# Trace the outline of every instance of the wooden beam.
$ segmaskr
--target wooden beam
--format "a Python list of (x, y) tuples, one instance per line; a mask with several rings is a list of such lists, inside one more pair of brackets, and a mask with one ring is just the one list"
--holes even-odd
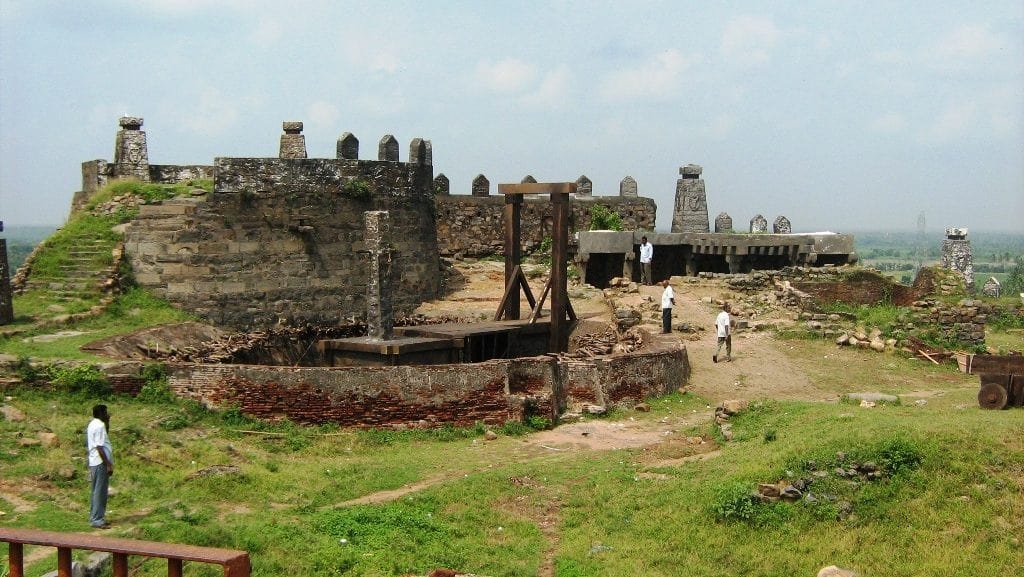
[(577, 186), (575, 182), (560, 182), (556, 183), (531, 183), (509, 184), (498, 184), (498, 190), (499, 194), (512, 195), (537, 194), (569, 194), (577, 192)]

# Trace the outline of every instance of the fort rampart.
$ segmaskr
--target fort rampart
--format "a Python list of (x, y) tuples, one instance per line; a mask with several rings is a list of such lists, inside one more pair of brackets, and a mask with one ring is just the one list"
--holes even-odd
[[(83, 207), (91, 195), (111, 180), (129, 178), (161, 185), (213, 178), (213, 193), (195, 189), (194, 195), (141, 206), (138, 217), (127, 226), (124, 252), (138, 284), (217, 325), (248, 329), (284, 324), (350, 324), (364, 321), (369, 261), (364, 241), (364, 211), (389, 212), (395, 315), (407, 314), (421, 302), (435, 298), (440, 285), (439, 257), (480, 257), (502, 253), (504, 197), (490, 195), (490, 184), (482, 174), (472, 182), (472, 195), (449, 195), (447, 177), (433, 174), (431, 141), (418, 138), (411, 141), (407, 163), (399, 160), (399, 144), (390, 134), (379, 140), (377, 160), (359, 160), (359, 139), (347, 132), (338, 139), (336, 158), (307, 158), (301, 122), (284, 122), (279, 158), (217, 158), (212, 165), (151, 165), (141, 117), (123, 117), (115, 143), (115, 161), (93, 160), (82, 163), (83, 189), (75, 195), (72, 210)], [(619, 213), (625, 228), (641, 230), (654, 228), (657, 207), (652, 199), (636, 196), (636, 182), (628, 176), (620, 184), (619, 196), (592, 197), (592, 182), (581, 175), (579, 194), (571, 201), (570, 232), (590, 229), (592, 207), (600, 205)], [(546, 199), (530, 199), (524, 203), (522, 222), (525, 250), (535, 249), (551, 231), (551, 208)]]

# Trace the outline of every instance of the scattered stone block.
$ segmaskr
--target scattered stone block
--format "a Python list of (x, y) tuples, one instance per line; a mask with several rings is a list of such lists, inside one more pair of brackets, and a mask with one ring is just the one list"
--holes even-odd
[(25, 420), (25, 414), (15, 407), (7, 404), (0, 406), (0, 413), (6, 421), (13, 422), (20, 422)]

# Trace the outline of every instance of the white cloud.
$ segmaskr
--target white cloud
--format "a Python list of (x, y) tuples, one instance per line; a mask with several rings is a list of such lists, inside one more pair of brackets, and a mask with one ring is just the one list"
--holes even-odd
[(317, 101), (312, 103), (307, 107), (305, 115), (310, 119), (311, 124), (328, 127), (335, 125), (339, 115), (339, 111), (337, 106), (331, 103), (323, 101)]
[(533, 81), (537, 74), (534, 66), (530, 64), (514, 58), (510, 58), (495, 62), (480, 62), (476, 69), (476, 79), (485, 87), (493, 91), (503, 93), (518, 93), (526, 90)]
[(538, 107), (553, 108), (560, 108), (569, 98), (571, 82), (571, 75), (568, 68), (564, 65), (545, 74), (544, 78), (536, 88), (523, 94), (520, 101), (525, 105)]
[(945, 108), (936, 118), (934, 123), (921, 134), (920, 140), (926, 144), (945, 144), (962, 137), (966, 136), (977, 122), (979, 107), (975, 102), (957, 102), (948, 104)]
[(363, 30), (357, 33), (345, 35), (342, 56), (354, 67), (371, 72), (379, 72), (390, 74), (397, 72), (403, 66), (403, 62), (399, 55), (403, 48), (398, 41), (392, 41), (385, 44), (381, 43), (377, 32), (369, 30)]
[(898, 113), (888, 113), (879, 116), (870, 122), (869, 126), (872, 131), (881, 133), (892, 134), (902, 132), (907, 128), (908, 124), (904, 116)]
[(724, 141), (732, 134), (737, 123), (736, 117), (731, 114), (720, 114), (711, 119), (704, 131), (705, 135), (709, 138), (716, 141)]
[(361, 112), (377, 117), (388, 117), (396, 115), (405, 110), (407, 103), (405, 98), (400, 92), (393, 92), (389, 94), (382, 90), (373, 94), (365, 94), (355, 99), (354, 104), (356, 113)]
[(196, 103), (190, 106), (179, 107), (175, 110), (180, 116), (176, 123), (186, 127), (193, 133), (206, 136), (216, 136), (224, 133), (236, 125), (239, 117), (238, 110), (249, 106), (254, 99), (225, 95), (216, 89), (208, 89), (199, 94)]
[(939, 41), (933, 51), (940, 59), (967, 60), (976, 60), (987, 56), (1004, 48), (1006, 44), (1005, 40), (999, 35), (989, 30), (987, 26), (973, 25), (964, 25), (952, 31)]
[(257, 45), (264, 46), (276, 44), (283, 37), (283, 31), (279, 20), (268, 18), (261, 18), (250, 34), (250, 40)]
[(700, 59), (694, 56), (686, 56), (677, 50), (671, 49), (656, 55), (651, 59), (632, 68), (621, 69), (610, 72), (600, 81), (598, 93), (605, 101), (618, 102), (649, 99), (660, 100), (676, 95), (682, 83), (682, 76), (685, 71), (693, 66)]
[(770, 18), (748, 15), (744, 15), (731, 20), (726, 26), (723, 32), (721, 42), (721, 49), (723, 54), (728, 61), (746, 65), (763, 64), (770, 59), (770, 54), (781, 36), (781, 32)]

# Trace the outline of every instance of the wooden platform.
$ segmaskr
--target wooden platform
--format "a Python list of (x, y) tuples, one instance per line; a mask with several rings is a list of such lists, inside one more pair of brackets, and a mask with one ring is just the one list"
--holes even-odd
[(491, 359), (542, 354), (546, 351), (551, 325), (547, 320), (531, 323), (527, 320), (471, 323), (455, 323), (406, 327), (395, 327), (395, 337), (385, 340), (360, 337), (321, 340), (317, 344), (323, 356), (331, 366), (393, 366), (407, 364), (449, 364), (467, 362), (481, 362)]

